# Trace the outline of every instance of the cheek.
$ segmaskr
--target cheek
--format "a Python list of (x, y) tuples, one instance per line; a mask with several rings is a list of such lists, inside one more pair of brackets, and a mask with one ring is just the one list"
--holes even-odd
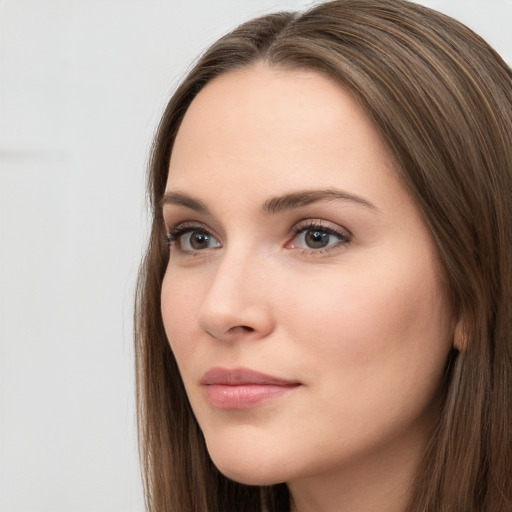
[(302, 340), (303, 346), (310, 354), (310, 360), (316, 360), (318, 368), (330, 367), (336, 379), (352, 380), (379, 385), (379, 375), (384, 380), (413, 379), (413, 372), (438, 375), (443, 368), (450, 346), (452, 321), (444, 291), (440, 283), (433, 258), (416, 259), (414, 264), (405, 265), (396, 259), (387, 261), (382, 257), (379, 265), (353, 265), (336, 273), (318, 274), (295, 281), (286, 297), (281, 300), (280, 316), (287, 319), (286, 324), (292, 338)]
[(194, 285), (186, 280), (176, 276), (171, 273), (167, 273), (164, 278), (162, 285), (161, 302), (161, 308), (163, 321), (168, 340), (174, 353), (180, 364), (182, 360), (186, 360), (194, 353), (195, 339), (191, 330), (197, 323), (197, 314), (199, 306), (199, 295), (190, 291), (197, 289)]
[[(367, 450), (380, 443), (386, 444), (408, 432), (423, 432), (430, 424), (435, 413), (434, 400), (440, 385), (450, 345), (452, 324), (442, 289), (434, 272), (424, 271), (435, 267), (427, 265), (421, 270), (391, 264), (371, 272), (346, 272), (324, 279), (317, 275), (314, 280), (296, 281), (289, 296), (289, 306), (275, 313), (286, 319), (287, 336), (301, 353), (294, 361), (308, 380), (309, 392), (314, 399), (307, 403), (309, 432), (315, 440), (315, 452), (342, 458), (361, 449)], [(307, 301), (292, 298), (308, 297)]]

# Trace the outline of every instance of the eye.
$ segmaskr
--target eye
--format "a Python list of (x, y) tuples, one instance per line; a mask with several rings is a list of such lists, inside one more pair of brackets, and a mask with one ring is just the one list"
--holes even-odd
[(220, 246), (219, 242), (211, 235), (205, 231), (197, 230), (182, 234), (180, 238), (180, 246), (183, 250), (190, 251), (194, 251), (208, 249)]
[(180, 251), (186, 253), (191, 253), (219, 247), (221, 246), (220, 242), (210, 233), (203, 228), (196, 226), (181, 225), (168, 232), (168, 242), (170, 247), (175, 247)]
[(334, 248), (342, 244), (346, 244), (350, 242), (350, 236), (331, 227), (324, 226), (320, 224), (308, 224), (306, 225), (299, 225), (294, 228), (295, 235), (292, 240), (287, 246), (287, 248), (294, 248), (303, 249), (316, 252), (320, 252)]

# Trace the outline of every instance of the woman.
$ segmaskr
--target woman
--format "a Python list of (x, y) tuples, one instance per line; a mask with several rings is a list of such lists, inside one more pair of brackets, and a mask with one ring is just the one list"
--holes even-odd
[(512, 511), (512, 433), (511, 248), (512, 204), (512, 93), (510, 69), (484, 41), (456, 21), (418, 5), (395, 0), (341, 0), (320, 5), (303, 14), (280, 13), (250, 21), (218, 41), (202, 57), (173, 96), (163, 116), (154, 145), (149, 177), (153, 222), (149, 248), (140, 273), (136, 317), (136, 339), (140, 443), (148, 506), (151, 511), (446, 511)]

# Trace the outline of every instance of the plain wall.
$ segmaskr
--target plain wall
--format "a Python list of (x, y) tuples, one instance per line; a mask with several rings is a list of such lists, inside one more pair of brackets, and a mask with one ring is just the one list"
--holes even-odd
[[(134, 512), (143, 510), (135, 437), (132, 329), (132, 300), (138, 264), (146, 234), (147, 221), (144, 202), (144, 173), (151, 138), (160, 113), (175, 85), (200, 50), (243, 20), (273, 10), (304, 7), (311, 2), (287, 0), (0, 0), (0, 508), (1, 512)], [(512, 0), (434, 0), (424, 3), (459, 18), (487, 38), (510, 63), (512, 59)]]

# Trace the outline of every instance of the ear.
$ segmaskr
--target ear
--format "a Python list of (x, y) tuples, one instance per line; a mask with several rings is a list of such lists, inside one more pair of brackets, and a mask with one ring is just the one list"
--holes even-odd
[(468, 342), (468, 338), (464, 323), (461, 317), (457, 323), (455, 327), (453, 340), (453, 344), (454, 348), (461, 352), (467, 349)]

